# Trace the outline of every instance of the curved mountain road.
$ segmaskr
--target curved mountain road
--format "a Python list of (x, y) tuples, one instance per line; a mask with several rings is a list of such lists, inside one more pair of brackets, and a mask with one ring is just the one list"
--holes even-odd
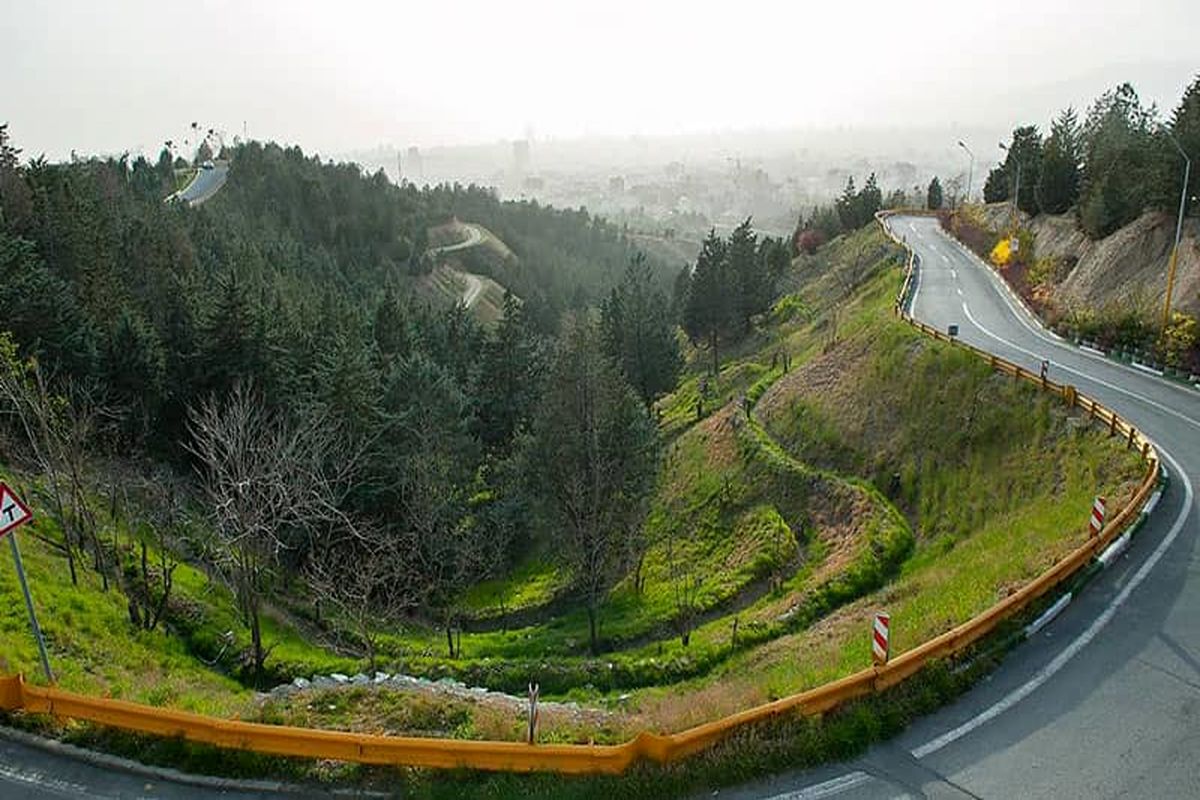
[(208, 168), (199, 169), (191, 182), (183, 189), (173, 195), (171, 199), (177, 199), (182, 200), (192, 206), (197, 206), (210, 199), (224, 186), (228, 176), (228, 164), (221, 163)]
[(1033, 370), (1046, 358), (1051, 379), (1072, 384), (1134, 422), (1160, 449), (1172, 483), (1128, 552), (1091, 582), (1054, 622), (1012, 652), (994, 674), (950, 706), (917, 721), (899, 737), (873, 748), (856, 762), (777, 777), (762, 783), (716, 794), (720, 797), (785, 799), (927, 797), (964, 798), (1200, 797), (1200, 561), (1196, 552), (1200, 519), (1193, 484), (1200, 475), (1200, 393), (1081, 350), (1043, 330), (986, 264), (942, 232), (935, 218), (894, 216), (888, 224), (918, 253), (920, 266), (911, 307), (915, 317), (942, 329), (957, 323), (961, 339)]
[[(991, 270), (940, 231), (934, 219), (900, 216), (890, 222), (922, 259), (912, 310), (917, 317), (939, 327), (958, 323), (961, 338), (1033, 370), (1048, 358), (1052, 378), (1070, 383), (1123, 414), (1158, 444), (1172, 481), (1166, 493), (1128, 552), (1093, 580), (1053, 623), (1013, 650), (995, 673), (951, 705), (915, 722), (908, 730), (852, 762), (789, 774), (703, 797), (809, 800), (820, 798), (1037, 798), (1200, 797), (1200, 577), (1197, 538), (1200, 522), (1192, 483), (1200, 476), (1200, 394), (1079, 350), (1050, 336), (1012, 299)], [(143, 780), (49, 754), (32, 754), (8, 747), (0, 750), (1, 762), (23, 766), (0, 770), (0, 796), (49, 798), (65, 796), (218, 796), (211, 788), (146, 786)], [(69, 780), (70, 788), (55, 787), (53, 780)], [(39, 773), (51, 782), (37, 783)]]
[[(462, 223), (468, 232), (468, 237), (464, 241), (453, 244), (431, 248), (429, 252), (434, 256), (463, 250), (479, 245), (483, 242), (483, 233), (478, 227), (469, 223)], [(480, 276), (470, 273), (454, 270), (455, 274), (463, 278), (466, 285), (463, 294), (462, 302), (467, 309), (471, 309), (479, 298), (484, 288), (484, 281)]]

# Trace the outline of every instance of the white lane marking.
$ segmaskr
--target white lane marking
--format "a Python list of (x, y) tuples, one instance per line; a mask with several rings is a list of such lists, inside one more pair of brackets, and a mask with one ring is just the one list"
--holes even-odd
[(963, 296), (963, 292), (961, 288), (956, 287), (956, 291), (959, 296)]
[(958, 277), (957, 270), (951, 268), (951, 273), (953, 280), (957, 280)]
[[(1117, 392), (1145, 403), (1190, 425), (1200, 428), (1200, 422), (1167, 406), (1135, 392), (1057, 362), (1052, 362), (1052, 366), (1063, 371), (1073, 374)], [(976, 320), (970, 312), (966, 302), (963, 302), (962, 307), (965, 314), (972, 324), (987, 336), (1009, 346), (1022, 353), (1040, 361), (1045, 357), (1020, 346), (995, 334)]]
[[(973, 265), (985, 274), (985, 278), (1021, 325), (1037, 338), (1047, 343), (1063, 347), (1068, 345), (1056, 334), (1047, 335), (1039, 321), (1034, 320), (1034, 325), (1027, 320), (1028, 314), (1024, 309), (1018, 310), (1008, 296), (1011, 291), (1003, 280), (974, 253), (964, 245), (943, 232), (943, 236)], [(1082, 352), (1093, 360), (1131, 372), (1138, 372), (1128, 366), (1111, 360), (1102, 353), (1084, 347), (1072, 348), (1075, 352)], [(1178, 385), (1164, 379), (1158, 383), (1181, 391), (1185, 391)], [(1200, 390), (1200, 383), (1195, 387)], [(1104, 384), (1113, 388), (1110, 384)]]
[[(1193, 507), (1194, 495), (1190, 480), (1184, 477), (1185, 502), (1170, 531), (1122, 590), (1085, 631), (1023, 685), (978, 715), (942, 735), (911, 751), (914, 757), (921, 759), (945, 747), (995, 718), (1031, 694), (1065, 666), (1070, 660), (1102, 631), (1136, 588), (1141, 584), (1175, 541)], [(1181, 476), (1186, 476), (1178, 463), (1167, 451), (1159, 447), (1160, 454), (1169, 461)]]
[[(1091, 625), (1044, 667), (1023, 684), (982, 712), (943, 734), (910, 751), (915, 758), (922, 759), (946, 747), (994, 719), (1029, 696), (1058, 672), (1105, 628), (1132, 593), (1145, 579), (1175, 542), (1193, 508), (1194, 494), (1190, 480), (1185, 477), (1182, 482), (1185, 493), (1184, 503), (1169, 532), (1121, 591), (1097, 617)], [(868, 776), (859, 770), (843, 776), (804, 788), (795, 792), (776, 795), (768, 800), (816, 800), (854, 788), (867, 780)], [(1174, 457), (1159, 445), (1159, 452), (1182, 477), (1186, 475)]]
[(12, 782), (36, 787), (40, 790), (53, 793), (65, 798), (75, 798), (88, 796), (87, 787), (82, 785), (55, 778), (36, 770), (26, 770), (16, 767), (0, 764), (0, 777)]
[(796, 790), (772, 796), (765, 800), (817, 800), (835, 795), (854, 788), (868, 781), (870, 777), (867, 773), (860, 771), (854, 771), (842, 776)]

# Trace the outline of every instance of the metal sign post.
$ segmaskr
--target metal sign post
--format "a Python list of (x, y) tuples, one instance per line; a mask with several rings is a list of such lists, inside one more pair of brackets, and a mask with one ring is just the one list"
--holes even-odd
[(536, 744), (538, 730), (539, 714), (538, 704), (540, 693), (540, 684), (530, 683), (529, 688), (528, 722), (527, 739), (528, 744)]
[(7, 485), (0, 481), (0, 537), (8, 535), (15, 566), (26, 604), (34, 636), (37, 643), (43, 672), (50, 683), (54, 683), (54, 677), (49, 662), (44, 639), (36, 614), (24, 569), (16, 536), (15, 529), (31, 520), (33, 515), (29, 508), (22, 503)]

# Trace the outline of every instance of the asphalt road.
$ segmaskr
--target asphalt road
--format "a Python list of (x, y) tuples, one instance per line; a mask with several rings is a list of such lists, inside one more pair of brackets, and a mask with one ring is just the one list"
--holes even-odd
[[(1200, 393), (1097, 358), (1051, 338), (1008, 297), (991, 271), (939, 231), (935, 220), (901, 217), (891, 222), (922, 257), (914, 305), (915, 316), (940, 327), (958, 323), (962, 338), (1033, 370), (1049, 358), (1051, 378), (1069, 382), (1133, 420), (1159, 447), (1171, 476), (1170, 488), (1126, 555), (1092, 581), (1052, 624), (1013, 651), (994, 674), (956, 702), (914, 723), (908, 730), (853, 762), (789, 774), (704, 797), (815, 800), (819, 798), (1033, 798), (1200, 797), (1200, 615), (1200, 562), (1196, 549), (1200, 520), (1191, 483), (1200, 475)], [(156, 783), (26, 748), (0, 743), (0, 797), (237, 797), (212, 790)]]
[[(468, 233), (468, 238), (455, 244), (431, 248), (430, 252), (435, 255), (439, 255), (464, 250), (482, 243), (483, 235), (479, 228), (468, 223), (462, 223)], [(475, 274), (457, 271), (454, 272), (463, 278), (466, 285), (463, 294), (462, 302), (467, 309), (472, 308), (480, 296), (484, 287), (483, 279)]]
[(210, 169), (199, 169), (195, 177), (189, 185), (175, 195), (192, 206), (199, 205), (212, 197), (225, 184), (228, 173), (228, 165), (218, 164)]
[(1200, 562), (1196, 552), (1200, 519), (1192, 485), (1200, 474), (1200, 393), (1094, 356), (1050, 336), (1009, 295), (991, 269), (941, 232), (935, 219), (906, 216), (890, 223), (921, 256), (913, 315), (942, 329), (957, 323), (962, 339), (1035, 371), (1046, 358), (1051, 379), (1070, 383), (1131, 419), (1159, 447), (1172, 480), (1169, 489), (1126, 555), (1097, 577), (1051, 625), (1013, 651), (993, 675), (955, 703), (915, 723), (907, 731), (851, 763), (791, 774), (713, 797), (790, 799), (913, 797), (962, 798), (1200, 798), (1200, 615)]
[(285, 795), (272, 791), (236, 791), (218, 786), (195, 786), (90, 763), (65, 755), (29, 746), (0, 737), (0, 799), (11, 800), (115, 799), (180, 800), (184, 798), (224, 798), (228, 800), (248, 800), (302, 796), (295, 793)]

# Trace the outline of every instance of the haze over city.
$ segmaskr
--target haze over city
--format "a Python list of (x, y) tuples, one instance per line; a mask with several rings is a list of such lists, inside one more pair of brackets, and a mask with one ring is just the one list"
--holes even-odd
[[(7, 77), (3, 114), (27, 152), (62, 158), (71, 153), (157, 152), (166, 138), (181, 138), (192, 120), (228, 133), (301, 144), (306, 150), (336, 155), (381, 144), (429, 147), (522, 138), (559, 139), (592, 136), (656, 136), (731, 130), (984, 126), (1004, 129), (1014, 119), (1044, 120), (1066, 105), (1082, 106), (1117, 81), (1132, 80), (1144, 99), (1169, 108), (1191, 76), (1200, 5), (1184, 0), (1148, 3), (1082, 2), (780, 4), (760, 2), (726, 4), (610, 2), (599, 6), (549, 2), (461, 3), (128, 2), (119, 4), (2, 1), (0, 68)], [(1053, 74), (1043, 68), (1052, 55)]]

